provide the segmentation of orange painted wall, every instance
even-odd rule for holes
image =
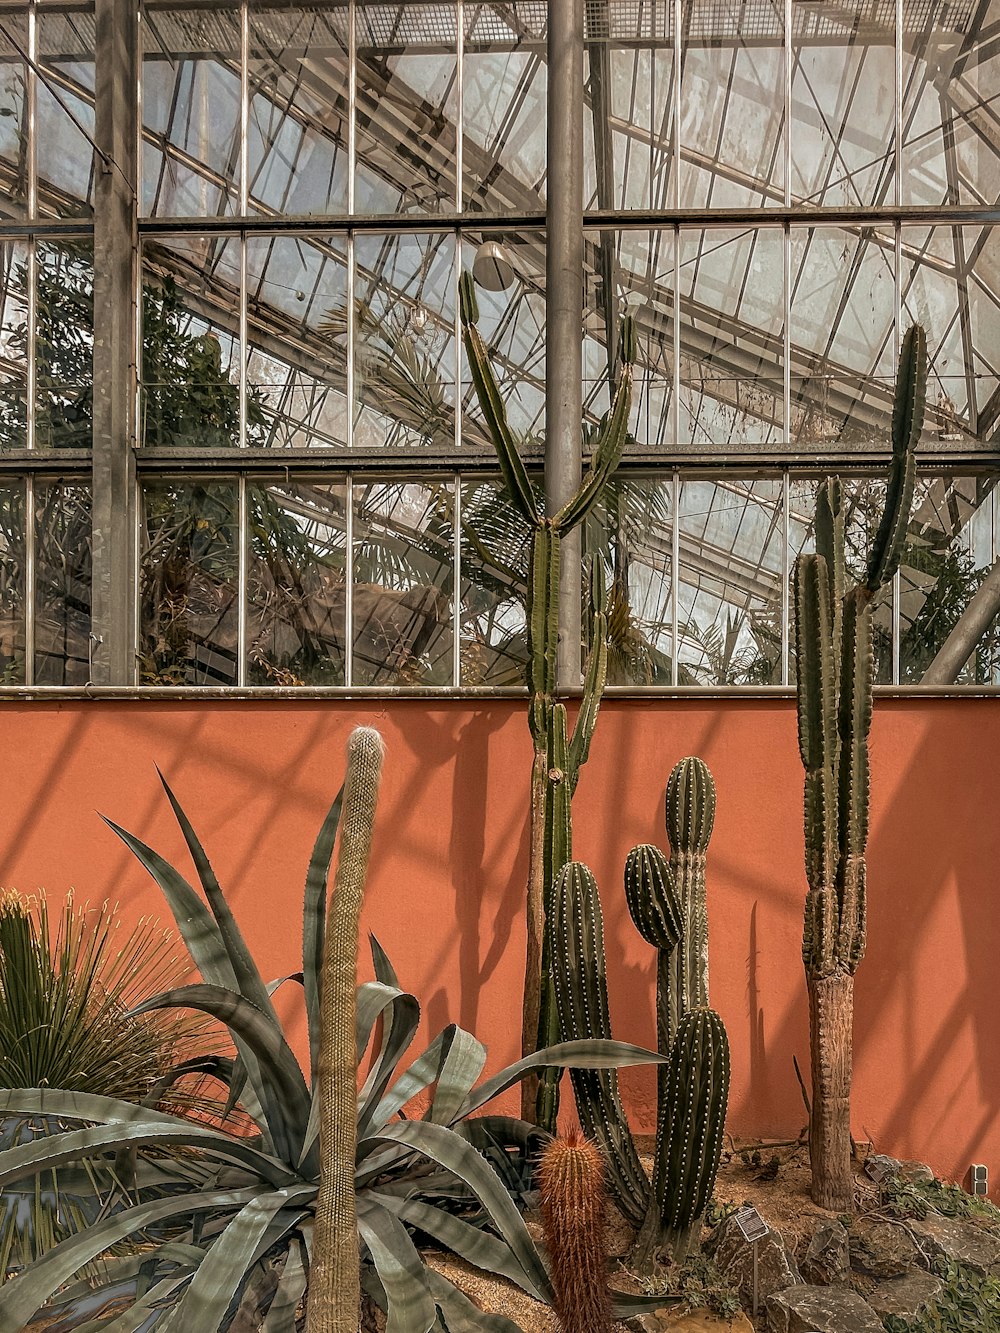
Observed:
[[[529,748],[523,709],[515,703],[193,703],[5,703],[0,718],[5,761],[0,772],[0,883],[26,890],[75,888],[82,899],[117,899],[129,913],[166,913],[155,887],[96,815],[104,811],[180,864],[185,852],[152,768],[161,765],[195,823],[265,972],[274,977],[298,968],[301,886],[313,837],[341,775],[346,734],[357,721],[376,724],[386,737],[388,760],[366,914],[435,1031],[451,1019],[473,1029],[489,1048],[491,1069],[516,1057],[523,945],[520,911],[526,867],[525,809]],[[971,1160],[986,1161],[1000,1177],[1000,1038],[995,1012],[1000,963],[1000,704],[993,699],[878,701],[872,733],[873,784],[868,955],[857,977],[855,1133],[891,1153],[923,1156],[944,1173],[961,1176]],[[730,1130],[741,1135],[795,1135],[805,1119],[791,1059],[809,1064],[800,947],[802,897],[801,781],[792,701],[687,701],[607,702],[575,804],[576,854],[593,866],[603,890],[615,1035],[652,1042],[652,954],[632,929],[623,905],[621,866],[631,844],[663,839],[662,791],[671,763],[690,752],[704,756],[716,775],[720,803],[709,863],[713,1001],[727,1022],[734,1051]],[[641,1070],[626,1079],[627,1098],[642,1128],[651,1129],[652,1074]]]

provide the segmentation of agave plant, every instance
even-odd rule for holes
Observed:
[[[340,815],[342,790],[324,821],[309,863],[304,902],[302,972],[290,978],[303,986],[312,1054],[308,1074],[298,1065],[270,998],[281,980],[265,985],[188,818],[163,782],[197,871],[204,898],[159,854],[115,824],[111,824],[163,891],[203,981],[150,998],[132,1012],[188,1006],[221,1020],[232,1035],[236,1057],[217,1056],[211,1071],[252,1118],[256,1133],[246,1136],[96,1094],[37,1088],[0,1091],[0,1115],[49,1116],[81,1126],[0,1152],[0,1190],[60,1166],[130,1161],[131,1172],[93,1225],[70,1237],[0,1288],[0,1329],[22,1328],[45,1302],[74,1295],[73,1277],[82,1267],[125,1240],[142,1243],[137,1252],[109,1258],[102,1267],[107,1292],[140,1275],[134,1301],[127,1312],[88,1320],[78,1333],[170,1333],[227,1329],[244,1301],[264,1310],[265,1333],[292,1333],[308,1281],[319,1175],[319,1104],[316,1078],[328,872]],[[412,1238],[415,1231],[548,1303],[554,1297],[548,1271],[505,1184],[477,1145],[503,1149],[528,1142],[533,1129],[520,1121],[474,1113],[529,1072],[548,1066],[615,1067],[657,1061],[655,1054],[620,1042],[571,1041],[536,1053],[479,1083],[487,1053],[474,1036],[451,1024],[404,1070],[421,1013],[415,997],[401,989],[387,957],[372,940],[376,979],[358,987],[356,1032],[359,1064],[371,1050],[371,1065],[357,1099],[356,1193],[364,1291],[388,1314],[389,1333],[423,1333],[438,1327],[517,1333],[510,1319],[481,1313],[449,1280],[426,1266]],[[652,1309],[664,1301],[623,1296],[615,1298],[621,1315]],[[456,1196],[475,1203],[489,1224],[483,1228],[458,1215]],[[408,1103],[432,1089],[423,1119],[402,1118]]]

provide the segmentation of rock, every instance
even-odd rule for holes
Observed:
[[[898,1173],[902,1164],[899,1160],[885,1154],[869,1154],[864,1163],[866,1172],[870,1169],[879,1170],[886,1176]]]
[[[713,1257],[716,1265],[729,1284],[738,1290],[745,1307],[750,1309],[753,1299],[753,1245],[745,1241],[733,1218],[729,1217],[720,1224],[716,1233]],[[772,1229],[757,1242],[758,1298],[761,1309],[770,1294],[802,1281],[794,1259],[779,1233]]]
[[[857,1271],[876,1279],[887,1279],[901,1276],[920,1264],[923,1255],[905,1225],[882,1218],[860,1218],[852,1227],[849,1238],[850,1263]]]
[[[922,1220],[913,1220],[909,1224],[916,1235],[930,1250],[985,1274],[1000,1263],[1000,1237],[967,1221],[935,1215],[931,1215]]]
[[[837,1221],[822,1222],[814,1232],[800,1265],[802,1274],[807,1283],[821,1285],[839,1282],[847,1275],[850,1265],[849,1240],[847,1230]]]
[[[770,1333],[884,1333],[883,1322],[868,1303],[848,1287],[841,1285],[824,1286],[797,1285],[771,1295],[767,1303],[767,1328]]]
[[[868,1302],[880,1316],[893,1315],[909,1320],[919,1319],[936,1300],[943,1290],[943,1283],[935,1275],[916,1269],[903,1276],[880,1283],[868,1297]]]
[[[916,1160],[904,1160],[899,1163],[898,1170],[898,1175],[905,1181],[916,1184],[925,1183],[932,1183],[936,1180],[934,1173],[928,1165]]]

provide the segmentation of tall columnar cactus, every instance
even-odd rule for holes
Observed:
[[[341,817],[339,854],[326,932],[321,983],[320,1047],[317,1073],[320,1111],[320,1170],[308,1300],[307,1333],[357,1333],[360,1315],[360,1283],[355,1171],[357,1126],[357,1096],[356,1001],[358,933],[384,751],[380,734],[372,728],[357,728],[350,737]]]
[[[671,772],[666,789],[666,827],[671,849],[670,864],[683,923],[683,938],[672,959],[669,1017],[669,1036],[672,1040],[683,1017],[690,1009],[709,1005],[708,930],[706,884],[706,854],[714,824],[716,801],[714,780],[706,764],[696,756],[679,761]]]
[[[659,1051],[670,1058],[659,1081],[656,1155],[652,1182],[645,1175],[620,1102],[616,1073],[610,1070],[571,1070],[580,1123],[606,1154],[608,1190],[626,1219],[639,1233],[632,1262],[642,1271],[651,1272],[658,1251],[666,1247],[682,1259],[697,1240],[699,1220],[710,1197],[718,1167],[728,1096],[729,1062],[727,1037],[721,1019],[704,1004],[689,1006],[680,999],[673,973],[673,955],[685,947],[684,935],[692,925],[676,890],[674,865],[655,847],[639,846],[629,854],[625,874],[626,901],[641,936],[657,949],[657,1031]],[[601,909],[595,878],[584,865],[570,862],[557,876],[553,892],[553,976],[561,1038],[611,1037]],[[706,795],[714,790],[708,770],[685,760],[673,771],[669,791],[679,798],[674,808],[693,815],[670,827],[684,843],[684,866],[698,860],[701,877],[699,891],[688,893],[689,912],[704,894],[704,854],[711,828]],[[707,978],[699,963],[699,983],[707,999]],[[707,958],[707,938],[702,924],[705,946],[698,959]],[[671,1013],[678,1015],[671,1030]]]
[[[599,501],[619,461],[627,435],[632,393],[632,368],[635,356],[635,329],[632,317],[622,319],[619,342],[619,378],[610,411],[601,423],[592,451],[590,467],[579,489],[554,516],[541,511],[517,445],[477,322],[478,308],[472,275],[464,272],[460,284],[460,312],[471,375],[509,497],[531,528],[527,597],[529,724],[534,749],[531,788],[526,964],[522,1035],[524,1055],[554,1041],[558,1028],[549,975],[550,933],[547,923],[554,875],[572,858],[570,804],[582,766],[587,759],[607,674],[606,620],[602,605],[595,608],[593,644],[576,725],[569,736],[565,706],[555,701],[559,608],[560,545],[562,537],[583,521]],[[522,1084],[522,1115],[554,1133],[558,1106],[558,1070],[546,1070],[536,1090],[531,1079]]]
[[[554,1307],[563,1333],[610,1333],[613,1326],[607,1277],[604,1232],[605,1199],[603,1158],[599,1148],[579,1131],[572,1131],[564,1138],[551,1140],[544,1152],[538,1171],[542,1221],[554,1296]]]
[[[872,711],[872,601],[899,566],[915,482],[915,451],[922,427],[926,381],[926,338],[921,326],[913,326],[903,339],[892,421],[893,455],[886,502],[864,578],[849,589],[845,563],[845,517],[841,481],[830,477],[819,488],[815,520],[816,554],[799,556],[794,571],[799,748],[805,771],[804,815],[807,882],[803,950],[809,996],[812,1085],[810,1148],[815,1203],[835,1211],[849,1211],[853,1199],[850,1159],[850,1101],[852,1066],[853,977],[866,945],[866,852],[869,802],[868,736]]]

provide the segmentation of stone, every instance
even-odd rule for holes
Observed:
[[[905,1181],[915,1184],[929,1184],[935,1181],[934,1171],[926,1164],[916,1160],[904,1160],[899,1163],[898,1174]]]
[[[836,1220],[820,1223],[814,1232],[800,1264],[802,1275],[807,1283],[821,1285],[839,1282],[847,1275],[850,1265],[849,1238],[846,1229]]]
[[[819,1286],[804,1284],[787,1288],[771,1296],[767,1303],[767,1330],[771,1333],[885,1333],[882,1321],[869,1304],[851,1289],[842,1285]]]
[[[850,1261],[853,1268],[868,1276],[882,1280],[901,1276],[921,1263],[922,1252],[910,1234],[906,1225],[886,1219],[862,1217],[853,1224],[849,1238]]]
[[[940,1295],[943,1289],[943,1283],[935,1275],[919,1269],[915,1269],[903,1276],[880,1283],[868,1297],[868,1302],[880,1316],[894,1315],[909,1320],[915,1320],[924,1314]]]
[[[968,1221],[931,1214],[923,1220],[912,1220],[909,1224],[916,1235],[933,1253],[942,1255],[951,1260],[968,1266],[983,1274],[989,1273],[995,1266],[1000,1265],[1000,1237]]]
[[[751,1308],[753,1299],[753,1245],[745,1240],[731,1215],[719,1225],[716,1233],[713,1256],[716,1265],[729,1284],[738,1291],[745,1308]],[[779,1233],[772,1229],[757,1242],[758,1296],[760,1309],[771,1294],[802,1280],[795,1261]]]

